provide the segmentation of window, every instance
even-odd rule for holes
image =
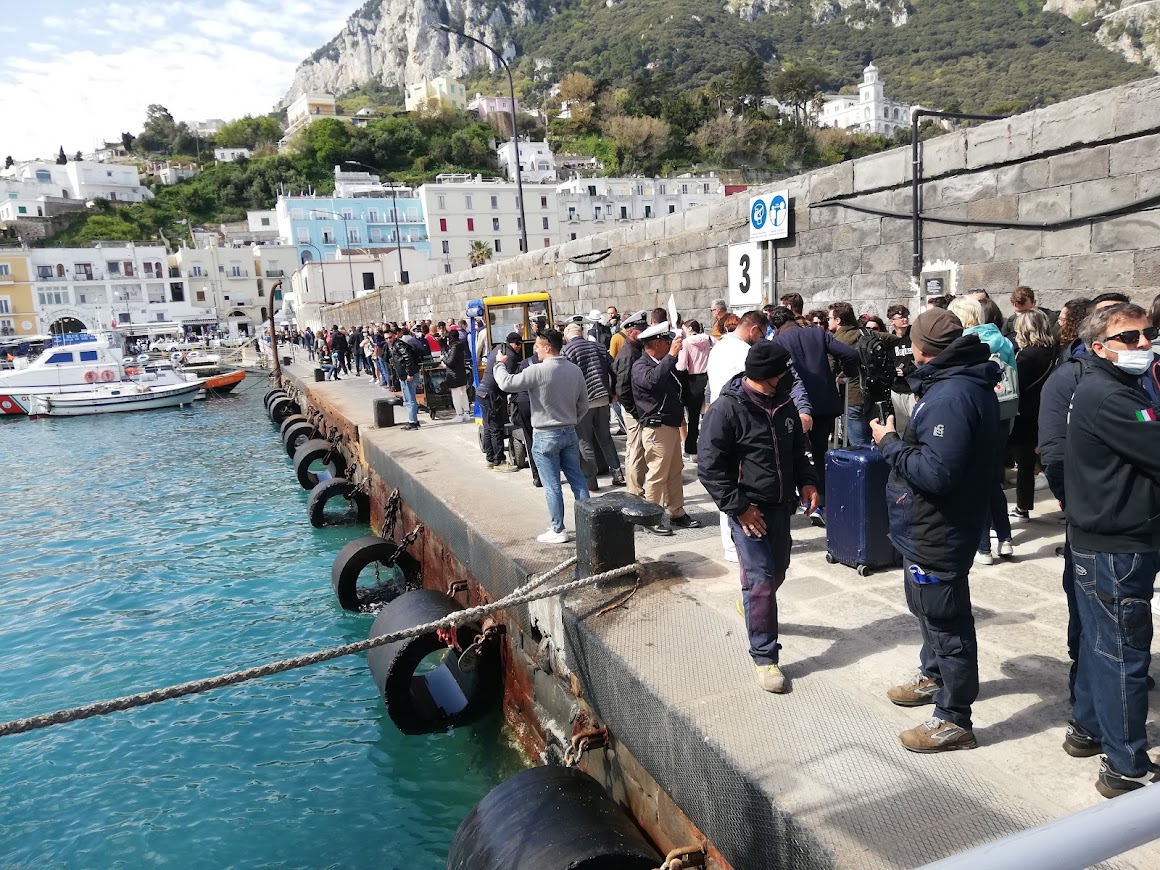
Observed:
[[[196,277],[203,277],[203,270],[201,265],[193,265],[191,271],[191,276]]]
[[[348,229],[348,243],[360,243],[361,239],[360,233],[357,228]]]
[[[544,238],[543,243],[544,241],[544,246],[545,248],[550,247],[551,243],[551,242],[550,238]]]
[[[519,242],[519,250],[522,252],[526,252],[526,242],[522,237]]]
[[[661,195],[665,195],[666,193],[666,187],[668,187],[664,184],[660,184],[659,187],[659,194]]]
[[[173,302],[184,302],[184,288],[181,282],[170,282],[170,294]]]
[[[231,265],[230,270],[230,277],[242,277],[242,271],[239,265]]]
[[[382,230],[375,228],[371,228],[368,232],[369,240],[372,242],[381,242],[383,239]]]
[[[204,291],[199,290],[195,292],[195,297],[197,302],[202,302],[206,301],[206,295]]]
[[[644,210],[644,214],[645,218],[652,218],[652,205],[645,205]]]
[[[15,334],[14,320],[7,318],[0,318],[0,335],[11,335]]]
[[[145,277],[151,278],[154,277],[153,263],[148,261],[147,260],[144,264]]]
[[[474,222],[473,218],[466,218],[467,229],[470,233],[474,231]]]
[[[570,240],[574,241],[577,237],[577,233],[570,233]]]
[[[500,218],[496,217],[492,219],[492,227],[494,232],[498,232],[500,229]]]
[[[548,217],[542,217],[542,229],[547,230],[550,228],[550,221]]]
[[[335,241],[335,237],[333,231],[329,229],[323,230],[323,241],[324,245],[333,245]]]
[[[130,261],[125,261],[123,265],[123,272],[126,277],[134,277],[134,264]]]
[[[443,195],[438,195],[437,198],[437,208],[440,210],[446,210],[446,197]]]
[[[72,363],[74,360],[74,355],[70,352],[56,352],[45,362],[48,364],[55,364]]]
[[[267,217],[262,217],[260,220],[260,225],[264,227],[270,226],[270,219]]]
[[[11,275],[9,264],[0,263],[0,277],[6,277]]]
[[[447,232],[447,218],[439,218],[439,228],[441,232]]]
[[[548,208],[548,196],[540,196],[540,208]]]
[[[36,170],[35,177],[37,182],[51,182],[51,173],[46,170]]]
[[[82,277],[86,280],[92,280],[93,277],[91,264],[85,263],[79,263],[74,265],[74,275],[78,277]]]
[[[42,280],[47,279],[51,279],[53,275],[53,271],[51,266],[37,266],[37,278]]]
[[[644,186],[638,184],[636,187],[636,196],[644,196]]]
[[[19,214],[27,214],[27,207],[23,206],[18,206],[17,210]]]
[[[688,185],[684,183],[681,187],[681,192],[684,196],[688,194]]]
[[[362,278],[363,290],[374,290],[376,285],[375,276],[374,272],[362,272]]]
[[[377,209],[370,209],[368,213],[368,221],[374,223],[379,222],[379,214]]]
[[[495,239],[493,245],[493,251],[497,254],[501,252],[501,239]]]
[[[602,209],[599,205],[594,208],[594,219],[598,221],[602,220]]]
[[[220,265],[219,264],[218,269],[219,274],[224,274],[225,272],[225,265]]]
[[[297,240],[299,244],[310,244],[310,233],[308,228],[297,228]]]
[[[348,208],[343,208],[342,212],[342,216],[348,220],[353,219],[353,213],[352,209]]]
[[[675,211],[675,205],[670,204],[668,207],[668,213],[672,215]]]
[[[628,219],[628,211],[626,206],[620,206],[620,219]]]
[[[10,297],[4,296],[0,298],[0,314],[12,314],[11,310]]]
[[[98,353],[95,351],[80,351],[79,357],[81,362],[94,362],[98,360]]]
[[[464,200],[466,210],[467,209],[473,209],[473,199],[471,195],[465,195]]]
[[[67,290],[63,291],[57,290],[38,291],[38,298],[41,306],[58,305],[70,304],[70,295]]]
[[[568,221],[576,221],[576,208],[572,206],[569,206],[568,211]]]
[[[710,192],[710,186],[707,182],[703,186],[703,193],[705,194],[709,194]]]
[[[444,266],[444,273],[446,274],[450,274],[452,270],[451,264],[449,263],[445,263]]]
[[[490,205],[493,210],[498,209],[498,197],[493,194],[490,198]]]
[[[449,254],[449,241],[445,240],[442,243],[442,254]]]
[[[597,189],[595,185],[589,185],[587,189],[588,189],[588,195],[594,197],[597,195]]]

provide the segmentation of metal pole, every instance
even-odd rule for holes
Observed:
[[[280,279],[271,288],[269,310],[269,327],[271,342],[271,349],[273,364],[272,376],[276,387],[281,388],[283,384],[283,379],[280,360],[278,356],[278,344],[274,318],[274,310],[275,292],[283,285]]]
[[[509,80],[509,93],[511,101],[511,113],[513,139],[515,150],[517,194],[520,217],[521,245],[523,253],[528,251],[526,220],[522,184],[522,174],[520,170],[519,137],[516,122],[516,104],[514,90],[514,82],[510,68],[500,52],[486,42],[451,28],[443,24],[436,24],[434,29],[459,36],[483,47],[492,53],[497,59],[505,71]]]

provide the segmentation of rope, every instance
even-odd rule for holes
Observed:
[[[376,647],[472,622],[492,613],[517,605],[571,592],[586,586],[628,575],[639,569],[636,563],[541,590],[535,588],[575,563],[577,558],[571,557],[544,574],[534,578],[510,594],[490,603],[455,612],[439,620],[377,637],[251,668],[118,698],[11,721],[0,724],[0,737],[24,733],[57,725],[154,704],[168,700],[209,691],[367,651]]]

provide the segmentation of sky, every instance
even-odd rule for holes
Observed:
[[[121,132],[139,133],[149,104],[163,104],[178,121],[194,122],[211,118],[229,119],[270,112],[289,89],[296,66],[340,30],[348,16],[358,8],[359,0],[42,0],[0,0],[0,113],[0,158],[10,155],[19,160],[54,157],[62,145],[69,157],[77,151],[89,152],[105,141],[119,141]]]

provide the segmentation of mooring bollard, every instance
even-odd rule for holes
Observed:
[[[636,560],[634,532],[637,525],[654,526],[664,517],[664,509],[637,496],[622,492],[614,492],[603,496],[575,502],[578,576],[585,577],[633,564]]]
[[[402,405],[402,401],[399,397],[392,397],[373,399],[373,409],[375,424],[376,428],[383,428],[395,426],[394,407]]]
[[[313,374],[315,382],[323,382],[325,379],[325,373],[323,369],[319,368],[315,368]]]

